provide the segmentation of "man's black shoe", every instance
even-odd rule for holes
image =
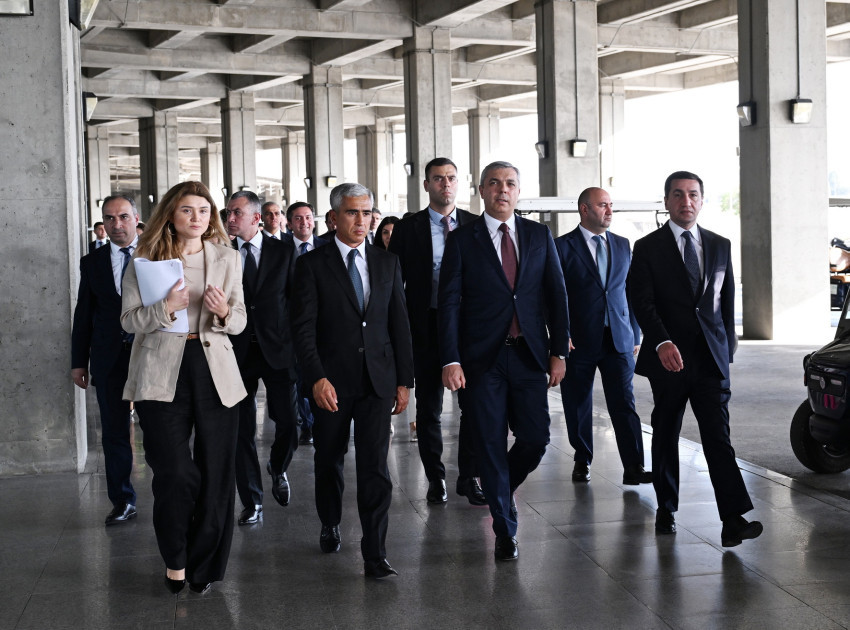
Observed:
[[[320,534],[320,547],[323,553],[334,553],[339,551],[341,546],[341,538],[338,525],[330,526],[323,525]]]
[[[133,504],[121,503],[114,507],[105,520],[105,525],[109,526],[126,522],[136,517],[137,515],[136,507]]]
[[[368,561],[364,562],[364,572],[366,577],[380,580],[381,579],[397,576],[398,572],[392,568],[385,558],[375,562]]]
[[[477,506],[482,506],[487,505],[486,498],[477,478],[473,477],[459,477],[456,486],[456,491],[458,495],[467,497],[470,504]]]
[[[445,480],[440,479],[429,482],[429,489],[426,494],[426,499],[429,504],[437,504],[446,503],[448,498]]]
[[[721,536],[721,543],[723,547],[732,547],[741,544],[743,540],[754,539],[761,535],[763,531],[763,525],[758,521],[749,522],[740,515],[723,520]]]
[[[585,462],[579,462],[575,462],[571,478],[573,482],[585,483],[590,481],[590,465]]]
[[[253,505],[245,508],[240,514],[238,521],[238,525],[242,526],[256,524],[261,520],[263,511],[263,505]]]
[[[663,535],[674,534],[676,531],[675,517],[671,512],[664,508],[658,507],[656,514],[655,530],[657,534]]]
[[[496,538],[494,555],[496,560],[501,561],[505,561],[516,560],[518,557],[518,544],[515,538],[508,536],[497,536]]]
[[[646,471],[642,465],[637,464],[628,467],[624,469],[623,479],[622,483],[625,485],[636,485],[652,483],[652,475],[651,471]]]

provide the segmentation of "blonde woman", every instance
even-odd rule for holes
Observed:
[[[185,290],[180,281],[171,288],[165,300],[143,307],[134,266],[128,265],[123,284],[122,328],[135,334],[124,398],[134,401],[144,435],[145,458],[153,473],[153,522],[160,553],[166,565],[165,585],[173,594],[181,591],[188,579],[191,591],[205,593],[214,581],[222,580],[229,555],[233,529],[235,452],[238,423],[237,403],[246,395],[228,335],[242,332],[246,323],[239,253],[231,247],[208,189],[201,182],[184,182],[171,188],[156,207],[139,242],[135,256],[155,261],[177,259],[183,262]],[[188,308],[189,334],[170,332],[177,312]]]

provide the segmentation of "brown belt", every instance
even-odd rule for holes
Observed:
[[[200,337],[201,336],[197,333],[189,333],[186,338],[189,340],[199,339]]]

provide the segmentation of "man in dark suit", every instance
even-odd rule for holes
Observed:
[[[513,492],[540,463],[550,438],[547,387],[557,386],[564,376],[569,334],[566,290],[553,239],[547,227],[513,214],[520,189],[520,176],[517,168],[506,162],[495,162],[483,169],[479,189],[485,212],[480,218],[452,232],[447,239],[440,273],[438,323],[444,385],[453,391],[465,387],[464,414],[472,423],[476,440],[476,452],[483,488],[493,519],[496,560],[517,559],[517,514]],[[509,427],[516,438],[512,448],[506,449]]]
[[[741,516],[753,508],[730,442],[728,404],[730,397],[730,366],[737,343],[734,321],[735,286],[731,260],[730,241],[697,225],[697,219],[703,203],[703,182],[696,174],[677,170],[665,182],[665,205],[671,218],[664,226],[635,242],[629,282],[631,302],[644,337],[635,372],[649,378],[654,401],[651,419],[653,429],[652,444],[653,479],[658,505],[655,528],[658,534],[673,534],[676,530],[674,514],[678,508],[679,471],[678,442],[685,407],[688,401],[699,425],[702,445],[723,526],[720,539],[723,546],[734,546],[760,535],[763,529],[758,521],[749,522]]]
[[[593,187],[582,192],[578,200],[580,223],[572,232],[555,239],[567,290],[572,344],[561,389],[565,419],[570,442],[575,451],[572,481],[588,483],[593,455],[592,414],[592,392],[596,368],[600,370],[608,410],[614,430],[619,453],[624,469],[623,482],[626,486],[652,482],[651,473],[643,470],[644,454],[640,419],[636,411],[633,390],[634,358],[640,346],[640,331],[627,299],[626,283],[631,257],[629,241],[608,231],[613,216],[610,195],[602,189]]]
[[[312,206],[305,202],[295,202],[288,207],[286,213],[287,224],[297,255],[300,255],[327,244],[329,240],[314,235],[315,219]]]
[[[89,242],[88,252],[90,253],[108,244],[107,234],[103,222],[99,221],[93,225],[93,232],[95,236],[95,240]]]
[[[286,215],[287,225],[290,231],[283,236],[294,244],[296,257],[328,244],[328,240],[314,235],[315,220],[312,205],[305,202],[295,202],[287,208]],[[314,420],[309,404],[309,400],[301,395],[302,383],[299,372],[298,379],[293,389],[292,395],[301,428],[300,444],[313,444],[312,428]]]
[[[283,237],[285,233],[282,229],[282,222],[283,218],[280,205],[273,201],[267,201],[261,205],[261,215],[263,223],[263,233],[267,236],[279,240]]]
[[[256,448],[256,393],[260,378],[265,385],[269,416],[275,424],[275,435],[266,469],[272,477],[272,495],[281,506],[289,505],[291,493],[287,470],[298,444],[297,427],[289,392],[295,379],[291,332],[288,309],[295,252],[291,244],[266,236],[259,231],[261,206],[256,194],[250,191],[239,191],[230,197],[226,212],[228,233],[235,238],[232,245],[242,254],[244,299],[249,320],[243,332],[231,337],[244,386],[249,394],[239,404],[239,428],[236,455],[236,485],[243,507],[238,522],[242,526],[256,523],[261,519],[263,508],[262,475]]]
[[[442,366],[439,355],[437,329],[438,284],[446,237],[453,229],[477,219],[477,215],[457,208],[455,204],[458,182],[456,165],[447,158],[435,158],[426,165],[424,187],[429,196],[429,207],[401,221],[395,226],[388,249],[399,257],[404,282],[413,343],[415,376],[416,420],[419,453],[429,483],[426,498],[429,503],[437,504],[447,502],[445,467],[441,460],[443,445],[440,418],[443,406]],[[457,493],[468,498],[472,505],[487,505],[477,477],[470,424],[461,420],[458,448],[459,475],[456,486]]]
[[[299,257],[296,264],[297,283],[293,297],[292,322],[296,351],[305,386],[309,390],[314,416],[316,503],[321,522],[320,547],[324,553],[338,552],[341,542],[339,527],[342,514],[343,464],[348,445],[351,419],[355,425],[354,439],[356,454],[357,501],[362,530],[361,548],[366,576],[378,579],[398,574],[386,560],[385,544],[392,487],[387,464],[391,413],[400,414],[407,406],[413,375],[412,350],[399,263],[396,256],[364,242],[370,225],[373,194],[360,184],[349,183],[336,186],[329,197],[338,228],[334,243]]]
[[[133,458],[130,436],[130,403],[121,399],[127,376],[133,336],[123,331],[120,324],[121,306],[121,283],[124,272],[137,243],[136,227],[139,217],[134,201],[130,196],[108,196],[102,204],[105,229],[111,242],[83,257],[80,262],[81,277],[72,330],[71,376],[75,384],[85,390],[90,383],[95,386],[100,413],[107,492],[113,508],[106,518],[106,526],[122,523],[136,517],[136,494],[130,480]]]

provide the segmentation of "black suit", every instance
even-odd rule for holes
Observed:
[[[298,257],[296,265],[297,282],[293,296],[292,321],[296,352],[305,388],[310,392],[317,381],[327,378],[336,391],[338,411],[332,412],[319,408],[313,399],[317,512],[324,526],[334,526],[340,523],[342,510],[343,462],[348,447],[350,420],[354,420],[357,475],[357,501],[363,534],[361,549],[365,561],[378,561],[386,558],[385,543],[392,489],[387,463],[391,411],[397,387],[413,385],[412,350],[399,263],[397,257],[370,245],[365,246],[371,293],[365,312],[361,314],[353,286],[338,246],[334,243]]]
[[[88,248],[88,252],[91,253],[97,250],[97,249],[101,249],[105,246],[109,244],[110,241],[107,239],[103,245],[99,248],[97,246],[97,240],[90,241],[89,244]]]
[[[419,453],[429,482],[446,478],[445,467],[441,460],[443,445],[440,418],[443,406],[443,389],[439,356],[437,329],[437,309],[431,307],[436,295],[433,286],[433,251],[430,213],[427,208],[400,221],[394,228],[388,250],[399,257],[405,289],[413,345],[415,378],[416,420]],[[461,421],[458,448],[458,465],[460,478],[478,477],[469,425]],[[457,208],[456,215],[458,227],[474,220],[478,215]],[[458,398],[462,407],[462,390]]]
[[[439,282],[439,313],[440,353],[442,366],[459,362],[466,378],[465,412],[475,428],[476,452],[483,488],[493,519],[493,529],[498,537],[515,536],[518,522],[511,509],[511,494],[539,464],[549,442],[549,419],[547,393],[550,355],[567,355],[569,331],[566,293],[562,271],[551,234],[546,226],[518,217],[515,221],[518,256],[518,266],[515,286],[511,289],[483,215],[476,220],[451,232],[447,240]],[[519,322],[520,339],[507,339],[513,317]],[[510,450],[506,448],[509,428],[516,438]]]
[[[699,228],[704,263],[703,282],[696,298],[693,294],[680,250],[669,222],[635,243],[629,282],[631,302],[644,337],[635,372],[649,378],[654,400],[652,416],[653,435],[652,442],[653,479],[659,507],[675,512],[678,508],[679,463],[678,458],[678,441],[685,405],[689,402],[699,425],[702,443],[721,519],[743,514],[753,507],[735,459],[729,436],[730,365],[737,342],[734,326],[734,299],[735,289],[730,250],[730,241],[710,231]],[[661,343],[668,340],[675,344],[681,354],[684,367],[680,372],[667,371],[662,365],[656,349]]]
[[[80,262],[81,278],[73,323],[71,368],[89,368],[96,391],[100,413],[108,496],[114,505],[125,503],[135,505],[136,494],[130,481],[133,457],[130,439],[130,402],[122,400],[123,389],[127,378],[131,344],[123,342],[120,321],[122,299],[115,287],[111,257],[111,248],[108,244],[81,258]]]
[[[239,433],[236,454],[236,470],[237,490],[244,507],[263,505],[262,475],[255,442],[256,426],[256,393],[260,378],[265,385],[269,416],[275,423],[275,438],[271,448],[270,461],[272,469],[279,474],[285,472],[298,445],[297,426],[290,398],[290,391],[294,378],[294,359],[289,318],[289,301],[295,256],[292,244],[263,235],[256,284],[253,288],[243,275],[243,288],[248,322],[243,332],[231,337],[244,386],[248,394],[239,404]],[[232,246],[238,247],[235,238]]]

